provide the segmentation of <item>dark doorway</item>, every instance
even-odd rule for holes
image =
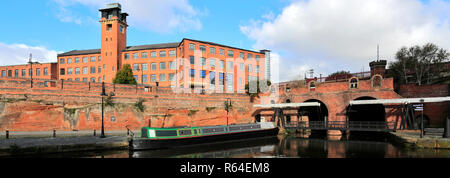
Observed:
[[[300,107],[300,112],[303,113],[303,116],[308,116],[308,121],[326,121],[328,117],[328,110],[325,104],[319,100],[311,99],[313,100],[309,100],[305,101],[305,103],[312,102],[316,102],[320,103],[320,107],[312,106],[314,107]]]
[[[348,121],[376,121],[385,122],[385,114],[386,114],[384,105],[380,104],[368,104],[364,105],[357,105],[349,106],[347,107],[347,111]],[[370,97],[361,97],[356,99],[357,100],[376,100],[376,98]]]

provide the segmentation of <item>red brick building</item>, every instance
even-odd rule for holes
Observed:
[[[155,86],[185,88],[198,87],[215,91],[231,92],[244,91],[246,83],[250,80],[262,80],[270,77],[270,72],[265,70],[270,64],[270,50],[255,51],[238,48],[205,41],[184,38],[180,42],[131,46],[127,46],[127,13],[122,13],[120,4],[114,3],[100,10],[101,16],[100,22],[101,26],[101,44],[100,49],[76,50],[58,54],[58,62],[49,64],[45,67],[40,66],[33,70],[35,78],[99,83],[101,82],[112,83],[117,71],[121,69],[124,64],[130,64],[133,69],[133,75],[139,84]],[[30,75],[22,75],[22,70],[27,70],[25,65],[0,67],[4,72],[4,77],[27,77]],[[14,74],[18,72],[19,76]]]
[[[100,20],[101,26],[101,48],[88,50],[75,50],[58,55],[58,71],[59,79],[88,82],[104,82],[111,83],[117,71],[121,69],[124,64],[130,64],[133,69],[133,75],[139,84],[153,85],[178,87],[187,88],[195,86],[213,90],[242,91],[249,80],[258,78],[261,80],[265,78],[265,66],[266,54],[270,55],[269,50],[263,50],[259,52],[232,47],[215,43],[185,38],[180,42],[134,46],[127,46],[127,13],[122,13],[120,4],[110,4],[105,8],[100,10],[102,15]]]

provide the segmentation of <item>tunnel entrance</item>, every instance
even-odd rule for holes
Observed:
[[[305,103],[312,102],[316,102],[320,103],[320,107],[315,106],[301,107],[300,106],[299,111],[301,116],[306,116],[307,118],[307,120],[302,120],[304,121],[311,122],[320,121],[324,122],[328,121],[328,115],[329,115],[327,106],[321,101],[320,100],[313,99],[305,101]],[[311,129],[311,132],[312,136],[321,135],[326,135],[328,131],[324,130],[317,130]]]
[[[320,103],[320,107],[312,106],[304,107],[300,107],[299,111],[302,113],[302,116],[306,116],[308,117],[308,121],[327,121],[328,119],[328,110],[325,104],[319,100],[311,99],[313,100],[309,100],[305,101],[305,103],[312,102],[316,102]]]
[[[347,111],[348,121],[373,121],[384,122],[386,121],[385,117],[386,111],[385,113],[385,108],[383,104],[368,104],[364,105],[357,105],[349,106],[347,107]],[[355,99],[356,100],[376,100],[376,98],[370,97],[362,97]]]
[[[346,110],[347,110],[348,123],[349,122],[368,122],[366,121],[375,122],[386,122],[385,114],[386,116],[385,108],[383,104],[368,104],[364,105],[356,105],[348,106]],[[358,131],[351,131],[349,137],[350,135],[349,139],[360,139],[365,137],[369,138],[375,136],[373,135],[378,135],[378,132]],[[362,97],[355,99],[356,100],[376,100],[376,98],[370,97]]]

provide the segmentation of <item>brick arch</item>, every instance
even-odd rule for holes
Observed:
[[[348,105],[346,108],[346,114],[350,122],[351,121],[386,121],[386,107],[382,104],[377,104],[375,105],[358,105],[352,106]],[[377,98],[372,96],[360,96],[353,99],[354,100],[377,100]]]
[[[372,88],[379,88],[383,87],[383,76],[379,75],[381,74],[377,74],[373,76],[372,76],[371,80]],[[381,85],[379,86],[374,86],[375,83],[374,82],[375,78],[379,78],[378,77],[380,78],[379,84]]]
[[[353,77],[349,79],[348,82],[349,89],[358,89],[359,87],[358,88],[359,84],[359,78],[357,77]],[[352,80],[356,80],[356,86],[357,84],[356,88],[352,88]]]
[[[304,111],[313,112],[314,112],[313,116],[312,117],[314,121],[324,121],[326,116],[327,120],[328,119],[330,115],[330,112],[328,104],[323,100],[315,98],[311,98],[303,101],[303,103],[308,102],[315,102],[317,101],[322,104],[321,105],[320,108],[314,107],[306,107],[300,108],[300,110],[304,109]]]

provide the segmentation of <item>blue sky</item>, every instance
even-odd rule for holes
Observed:
[[[394,53],[403,46],[421,45],[430,42],[450,50],[450,0],[280,0],[230,0],[224,1],[212,0],[94,0],[6,0],[2,3],[2,28],[0,28],[0,65],[22,64],[27,62],[28,53],[33,53],[33,58],[43,62],[56,61],[57,53],[78,49],[92,49],[100,47],[99,9],[111,2],[121,2],[123,11],[130,13],[127,46],[172,42],[179,42],[183,38],[190,38],[218,43],[253,50],[268,49],[272,50],[273,74],[277,80],[284,81],[302,78],[304,73],[310,69],[315,69],[315,76],[324,75],[340,70],[354,72],[367,71],[369,62],[376,59],[376,47],[380,44],[380,57],[389,61],[394,60]]]
[[[80,24],[61,21],[58,17],[59,12],[58,8],[59,4],[52,0],[9,0],[2,3],[4,8],[0,13],[1,17],[14,17],[12,18],[4,18],[3,24],[5,28],[0,28],[0,36],[1,42],[9,44],[18,43],[33,46],[45,46],[46,48],[58,51],[67,51],[75,49],[84,49],[99,48],[100,44],[100,31],[98,21],[84,22]],[[256,19],[265,14],[271,12],[279,12],[288,1],[253,0],[239,1],[240,0],[228,1],[213,1],[195,0],[190,2],[192,6],[197,8],[204,13],[198,16],[202,24],[202,29],[188,29],[187,31],[157,32],[144,28],[130,25],[128,32],[128,45],[137,45],[170,42],[179,42],[183,37],[216,42],[238,47],[247,48],[251,49],[253,44],[240,30],[239,26],[244,25],[251,19]],[[77,4],[69,7],[72,15],[93,18],[89,20],[98,20],[100,14],[95,6],[85,6],[81,4]],[[133,18],[133,12],[126,12],[130,14],[129,20]]]

